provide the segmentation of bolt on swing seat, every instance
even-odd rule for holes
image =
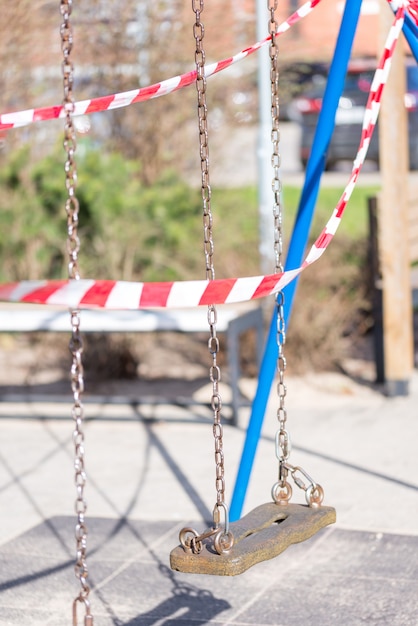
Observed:
[[[324,527],[336,521],[335,508],[325,506],[315,507],[299,504],[287,504],[283,505],[270,502],[258,506],[238,521],[231,523],[229,527],[234,539],[231,549],[218,554],[210,538],[202,539],[199,552],[193,552],[191,547],[185,549],[181,544],[173,549],[170,555],[170,566],[174,570],[186,573],[232,576],[239,575],[257,563],[274,558],[291,545],[307,540]],[[193,529],[184,529],[184,533],[189,533],[190,537],[195,536]]]

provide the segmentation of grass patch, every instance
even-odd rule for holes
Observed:
[[[347,356],[353,355],[372,325],[369,297],[369,278],[367,256],[368,217],[367,198],[377,193],[378,186],[355,187],[335,238],[324,255],[301,275],[287,333],[286,353],[289,371],[299,374],[312,370],[332,370]],[[257,189],[250,188],[217,190],[213,193],[214,227],[214,237],[217,250],[216,261],[222,268],[222,273],[228,276],[244,276],[259,273],[259,229]],[[342,193],[344,188],[322,187],[319,192],[314,213],[309,241],[315,240],[329,219]],[[302,190],[294,186],[284,186],[283,199],[285,240],[290,238]]]
[[[257,190],[254,186],[237,189],[214,189],[212,197],[212,202],[214,217],[214,237],[216,249],[216,264],[220,266],[220,276],[242,276],[256,274],[260,272],[259,247],[259,215]],[[339,240],[346,239],[353,241],[366,241],[369,227],[368,223],[367,198],[377,193],[379,187],[373,186],[355,188],[345,212],[335,240],[331,245],[336,246]],[[329,219],[343,191],[343,188],[322,187],[319,192],[311,227],[310,241],[316,239]],[[299,187],[285,185],[283,191],[284,229],[286,242],[291,235],[300,199],[301,191]],[[197,254],[200,254],[200,248],[197,244]]]
[[[338,232],[351,239],[356,240],[366,237],[368,232],[368,224],[367,199],[371,196],[376,195],[379,189],[377,186],[361,186],[355,188],[343,216],[342,222]],[[312,234],[316,237],[325,225],[331,215],[343,192],[343,188],[331,187],[322,187],[319,192],[316,204],[312,225]],[[285,214],[291,225],[293,225],[301,193],[301,188],[289,186],[284,186],[283,197]]]
[[[253,187],[245,187],[238,189],[215,189],[212,196],[213,200],[214,211],[217,215],[217,225],[219,229],[228,229],[231,237],[237,236],[242,233],[244,239],[251,238],[254,233],[258,234],[258,204],[257,189]],[[343,216],[339,232],[352,239],[367,237],[368,229],[367,199],[379,191],[379,186],[361,186],[355,188]],[[319,233],[330,217],[344,190],[342,187],[322,187],[318,194],[312,224],[312,231]],[[283,204],[285,224],[285,230],[290,233],[293,226],[301,194],[301,187],[283,185]]]

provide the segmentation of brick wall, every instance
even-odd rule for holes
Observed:
[[[320,4],[316,6],[312,13],[304,18],[280,39],[283,56],[288,56],[293,59],[302,60],[314,59],[321,60],[330,60],[333,54],[345,4],[342,0],[322,0]],[[384,5],[384,0],[363,0],[361,13],[352,52],[353,56],[376,56],[378,49],[378,8]],[[295,2],[291,0],[279,0],[279,9],[278,13],[281,21],[287,18],[295,8]],[[304,2],[298,1],[296,5],[301,6]]]
[[[219,59],[239,51],[243,47],[256,41],[256,0],[212,0],[212,2],[207,1],[202,17],[206,26],[206,42],[211,59]],[[280,38],[281,52],[285,58],[301,60],[315,59],[320,60],[330,60],[334,50],[345,4],[344,0],[322,0],[308,16],[303,19]],[[353,48],[353,56],[376,56],[378,49],[378,11],[381,6],[385,10],[385,0],[363,0],[361,13]],[[298,6],[304,5],[304,0],[278,0],[278,22],[285,20]],[[187,15],[191,10],[189,3],[185,2],[184,19],[191,19]],[[268,21],[267,0],[260,0],[266,4],[266,35]]]
[[[205,26],[205,32],[204,43],[208,59],[212,61],[219,60],[234,54],[248,45],[256,41],[256,34],[255,0],[207,0],[204,10],[201,15],[202,20]],[[186,0],[183,7],[182,20],[184,24],[190,24],[190,34],[194,19],[190,0]]]

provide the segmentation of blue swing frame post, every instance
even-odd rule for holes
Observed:
[[[405,17],[405,21],[403,27],[403,32],[406,39],[413,55],[418,64],[418,27],[407,13]]]
[[[320,179],[324,170],[327,150],[333,132],[335,116],[342,90],[363,0],[347,0],[345,6],[328,79],[321,110],[306,171],[306,175],[288,251],[285,270],[299,267],[302,262],[308,239],[319,189]],[[246,494],[267,405],[276,370],[277,356],[277,321],[276,310],[274,310],[259,374],[257,390],[255,395],[230,507],[230,520],[234,521],[240,518]],[[297,279],[284,288],[285,304],[285,319],[286,325],[290,314],[297,285]]]

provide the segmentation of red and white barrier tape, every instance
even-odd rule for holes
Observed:
[[[75,103],[74,116],[85,115],[118,108],[126,107],[132,104],[142,102],[168,94],[190,85],[196,81],[196,70],[189,72],[146,87],[92,99],[81,101]],[[65,115],[62,104],[53,106],[8,113],[0,115],[0,131],[29,125],[35,122],[51,120],[64,117]],[[254,53],[270,41],[272,37],[268,36],[266,38],[243,50],[234,56],[206,66],[205,75],[209,77],[227,68]],[[301,19],[310,13],[321,0],[309,0],[278,27],[277,37],[281,35]]]
[[[418,0],[387,0],[396,14],[399,8],[403,8],[408,11],[410,15],[418,25]]]
[[[397,9],[396,16],[388,35],[385,46],[372,82],[364,116],[359,147],[348,183],[336,206],[330,219],[319,237],[312,247],[303,265],[309,265],[320,257],[328,246],[339,226],[344,211],[351,196],[367,154],[373,132],[374,132],[380,109],[382,93],[389,73],[394,50],[404,23],[405,11],[403,6]]]
[[[85,115],[120,108],[166,95],[194,83],[196,78],[196,70],[142,88],[77,102],[76,101],[73,116]],[[0,114],[0,130],[8,130],[29,125],[35,122],[45,121],[62,118],[66,115],[61,104],[15,112]],[[266,38],[246,48],[234,56],[206,66],[205,75],[209,77],[227,68],[252,54],[268,43],[272,37],[268,36]],[[301,19],[309,14],[322,0],[309,0],[278,27],[277,37],[288,30]],[[400,7],[407,9],[418,25],[418,0],[387,0],[396,12]]]
[[[74,280],[54,281],[27,281],[0,285],[0,301],[36,303],[82,308],[134,309],[163,307],[168,308],[196,307],[202,305],[236,303],[275,294],[295,278],[309,265],[315,262],[323,253],[328,246],[340,225],[342,217],[364,163],[379,113],[382,93],[389,73],[393,53],[403,25],[405,13],[405,8],[402,3],[397,10],[394,22],[387,37],[385,47],[373,79],[363,122],[360,144],[348,183],[326,226],[311,248],[301,267],[278,274],[263,276],[202,281],[147,283],[116,281]]]
[[[148,283],[99,280],[29,281],[0,285],[0,300],[15,302],[26,302],[51,305],[60,305],[79,308],[100,308],[125,310],[148,308],[183,308],[214,304],[229,304],[256,299],[276,293],[293,278],[287,274],[263,276],[207,281],[203,280],[176,282]]]
[[[196,281],[145,283],[114,281],[74,280],[58,281],[27,281],[0,285],[0,301],[25,302],[85,308],[94,307],[120,309],[193,307],[202,305],[234,303],[251,300],[276,293],[290,282],[323,254],[336,232],[365,160],[380,108],[381,97],[389,72],[394,49],[403,26],[405,11],[402,5],[397,11],[394,22],[388,35],[383,53],[374,76],[366,108],[359,148],[348,183],[328,222],[320,235],[311,248],[301,267],[278,274],[264,276],[215,280],[211,281]]]

